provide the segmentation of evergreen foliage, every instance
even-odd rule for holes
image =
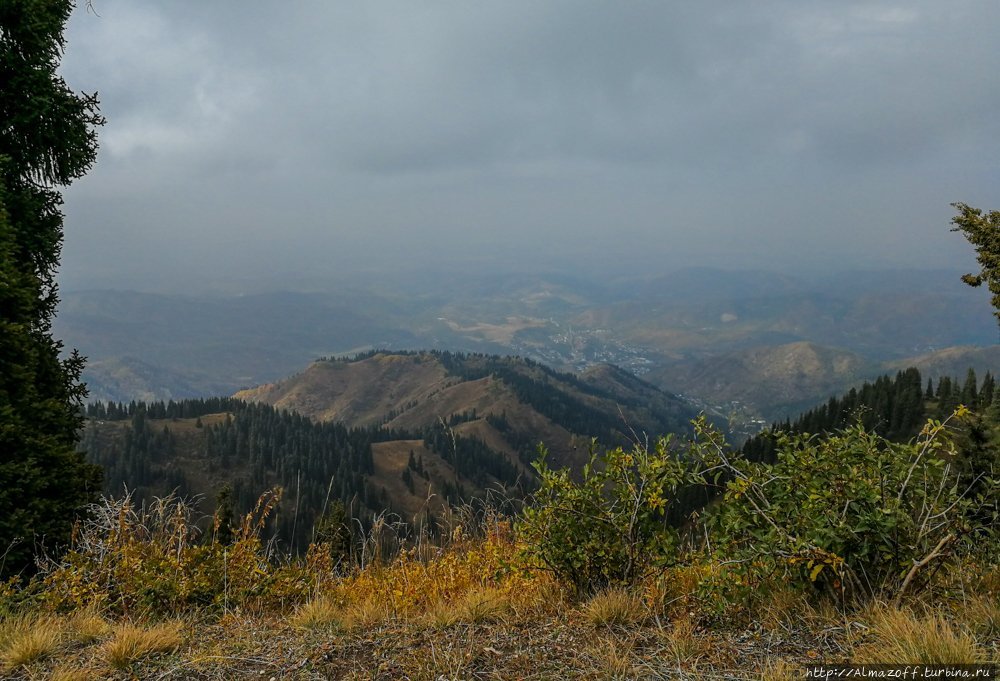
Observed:
[[[213,485],[230,508],[242,514],[253,508],[261,492],[279,485],[285,492],[281,507],[269,521],[269,528],[295,551],[304,550],[312,538],[313,529],[331,499],[342,503],[356,515],[385,509],[379,492],[372,489],[368,478],[374,471],[371,444],[398,438],[399,433],[376,427],[350,429],[340,424],[313,422],[299,414],[227,398],[210,398],[163,403],[91,404],[87,411],[92,421],[84,431],[82,444],[92,461],[106,469],[106,493],[120,495],[126,485],[139,503],[174,491],[184,497]],[[202,421],[202,427],[177,428],[173,420]],[[179,457],[197,457],[197,464],[181,468]],[[100,421],[118,422],[115,428],[101,427]],[[199,470],[204,472],[201,479],[188,479]]]
[[[976,287],[986,283],[992,295],[992,302],[996,316],[1000,322],[1000,211],[995,210],[985,213],[980,209],[971,207],[963,203],[955,203],[951,205],[959,212],[952,220],[952,231],[960,231],[975,248],[980,269],[978,274],[968,273],[961,278],[968,285]]]
[[[425,447],[437,453],[451,466],[455,473],[469,480],[481,489],[501,484],[505,490],[515,487],[518,483],[521,476],[519,469],[515,466],[501,453],[495,451],[478,438],[458,435],[449,426],[439,423],[424,430],[423,437]],[[448,502],[470,501],[469,499],[446,495]]]
[[[748,440],[743,447],[743,455],[752,460],[774,462],[776,449],[775,436],[778,432],[820,434],[833,432],[854,424],[859,423],[872,432],[893,441],[904,441],[916,436],[923,425],[927,411],[926,398],[920,373],[917,369],[911,368],[897,373],[895,377],[883,376],[872,382],[867,382],[859,389],[852,389],[840,398],[831,397],[827,403],[804,413],[793,422],[772,425],[770,430]],[[952,412],[958,403],[951,405],[952,381],[946,377],[939,382],[937,398],[949,406],[945,417]],[[973,374],[971,389],[975,393],[975,380]],[[943,388],[946,392],[945,399],[940,395]]]
[[[35,542],[58,545],[68,541],[75,514],[99,492],[99,470],[85,462],[74,446],[80,422],[78,408],[86,389],[79,382],[83,361],[76,353],[60,359],[61,343],[52,337],[51,324],[58,300],[55,278],[63,236],[62,199],[58,189],[87,173],[96,158],[96,126],[103,124],[95,95],[74,94],[57,72],[64,45],[63,28],[74,5],[68,1],[35,2],[24,0],[6,0],[0,4],[0,254],[0,576],[29,567]]]
[[[440,455],[455,477],[435,491],[453,505],[471,500],[478,490],[501,488],[505,494],[529,485],[522,469],[478,438],[459,435],[451,427],[478,418],[474,411],[458,413],[418,432],[406,432],[379,426],[352,428],[333,423],[315,423],[299,414],[229,398],[207,398],[164,402],[94,403],[87,406],[88,423],[81,442],[90,460],[105,469],[105,494],[120,495],[127,488],[140,503],[171,493],[188,496],[211,489],[218,508],[229,507],[229,514],[250,511],[261,492],[279,485],[284,491],[282,505],[268,522],[268,529],[296,553],[305,550],[328,509],[341,505],[349,515],[361,519],[394,508],[394,501],[383,488],[373,488],[372,443],[396,440],[423,440],[426,447]],[[401,479],[412,495],[417,490],[415,476],[430,477],[411,450]],[[225,513],[217,518],[218,532],[226,533]]]

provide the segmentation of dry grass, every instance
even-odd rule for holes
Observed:
[[[803,677],[802,667],[794,665],[782,659],[768,661],[764,666],[760,673],[760,681],[795,681]]]
[[[181,622],[169,622],[148,628],[143,628],[130,623],[121,624],[115,629],[112,639],[103,645],[102,650],[106,661],[113,668],[121,670],[127,668],[136,662],[157,653],[164,653],[176,651],[183,642]]]
[[[66,620],[65,627],[67,638],[72,641],[84,645],[89,645],[107,636],[111,629],[110,624],[100,615],[96,612],[91,610],[84,610],[75,613]]]
[[[583,607],[583,612],[589,622],[596,626],[632,625],[641,622],[649,614],[639,595],[624,589],[615,588],[602,591],[591,598]]]
[[[673,622],[671,627],[666,633],[664,642],[665,646],[665,656],[673,662],[678,668],[687,668],[695,666],[709,651],[708,644],[698,633],[695,621],[689,617],[684,617]]]
[[[1000,599],[990,595],[979,594],[968,599],[961,609],[963,619],[977,636],[983,639],[997,639],[1000,635]]]
[[[874,639],[856,649],[855,654],[856,661],[864,663],[897,663],[902,660],[910,664],[965,664],[981,661],[982,657],[974,637],[951,623],[940,614],[932,614],[921,617],[908,610],[881,605],[871,609],[870,620]]]
[[[511,605],[503,592],[491,587],[471,588],[453,600],[441,600],[431,606],[423,618],[427,623],[436,628],[446,628],[460,623],[478,624],[503,621],[512,611]]]
[[[343,628],[344,618],[343,609],[334,602],[327,598],[321,596],[299,607],[288,622],[294,627],[309,630],[327,630]]]
[[[232,608],[214,618],[208,611],[185,621],[153,626],[148,618],[112,625],[110,612],[83,609],[59,618],[44,611],[0,620],[0,677],[77,681],[111,678],[155,678],[163,674],[165,664],[194,678],[300,678],[404,678],[433,680],[459,678],[521,678],[654,679],[735,678],[774,681],[799,677],[796,662],[834,660],[945,663],[981,661],[997,655],[1000,609],[995,591],[976,580],[936,590],[923,606],[916,595],[906,601],[913,611],[877,606],[861,611],[777,585],[757,592],[749,606],[710,602],[703,587],[717,569],[708,563],[670,570],[630,589],[610,589],[579,605],[549,575],[505,568],[516,547],[501,537],[465,540],[429,556],[405,555],[387,565],[374,565],[322,583],[321,595],[294,610]]]
[[[343,615],[342,623],[346,627],[352,629],[369,629],[385,623],[393,618],[393,614],[390,608],[385,604],[376,600],[370,601],[356,601],[348,604],[342,611]]]
[[[9,671],[41,661],[55,653],[61,645],[63,638],[63,629],[59,621],[49,617],[40,618],[17,618],[6,622],[0,637],[0,670]]]
[[[637,660],[634,651],[635,644],[633,639],[620,640],[612,637],[606,637],[598,639],[595,644],[589,647],[588,656],[593,661],[595,674],[598,678],[620,680],[635,678],[634,670]]]
[[[55,668],[49,677],[49,681],[96,681],[100,678],[95,672],[85,669],[64,665],[60,665]]]
[[[646,588],[649,601],[662,615],[672,616],[689,610],[697,599],[696,593],[700,583],[705,578],[705,568],[701,566],[679,566],[666,570],[660,575],[649,583]]]
[[[774,631],[788,631],[798,626],[803,614],[803,598],[802,594],[789,587],[779,587],[770,590],[764,600],[764,605],[758,612],[757,620],[766,629]]]
[[[474,655],[472,650],[469,646],[458,643],[448,642],[437,643],[431,642],[428,647],[421,655],[415,656],[416,664],[408,675],[414,681],[436,681],[440,679],[460,679],[469,678]]]

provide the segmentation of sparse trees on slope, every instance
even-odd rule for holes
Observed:
[[[0,252],[0,557],[0,574],[16,571],[30,564],[33,542],[40,539],[57,543],[69,538],[74,513],[99,491],[99,469],[84,462],[75,445],[80,420],[79,403],[86,391],[79,381],[82,359],[75,354],[65,360],[60,358],[61,343],[51,336],[51,323],[58,299],[55,278],[63,235],[60,188],[86,173],[95,160],[97,145],[95,126],[102,124],[96,96],[76,95],[56,72],[64,46],[63,27],[74,5],[69,1],[6,0],[0,4]]]

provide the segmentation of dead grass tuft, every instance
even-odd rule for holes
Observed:
[[[623,589],[614,588],[603,591],[592,597],[583,607],[583,612],[589,621],[596,626],[630,625],[639,623],[649,614],[640,596]]]
[[[107,636],[111,629],[110,624],[96,612],[91,610],[84,610],[75,613],[66,620],[65,627],[66,634],[68,639],[79,644],[86,645],[93,643]]]
[[[758,614],[758,620],[763,627],[770,631],[788,631],[793,630],[802,617],[804,597],[801,593],[789,587],[779,587],[772,588],[767,594],[766,599]]]
[[[461,623],[477,624],[503,621],[513,610],[504,593],[493,587],[481,587],[468,590],[452,601],[440,600],[427,611],[424,619],[434,628],[446,628]]]
[[[128,623],[123,624],[116,628],[112,639],[105,643],[103,647],[104,656],[110,666],[116,669],[125,669],[137,661],[157,653],[173,652],[182,645],[181,623],[177,621],[156,625],[147,629]]]
[[[593,661],[596,678],[618,680],[622,680],[635,678],[634,671],[637,660],[634,650],[635,644],[634,640],[623,640],[612,637],[600,638],[595,644],[589,647],[589,656]]]
[[[18,618],[7,622],[0,638],[0,669],[10,671],[44,659],[52,655],[60,646],[63,636],[63,631],[59,621],[49,617],[40,618]]]
[[[374,627],[389,621],[393,616],[391,609],[384,603],[374,600],[349,603],[342,611],[343,617],[342,622],[345,627],[351,629],[357,628],[366,629]]]
[[[319,597],[299,607],[290,619],[290,624],[296,628],[310,630],[327,630],[343,628],[344,623],[343,609],[330,599],[323,597]]]
[[[870,619],[874,639],[856,649],[856,661],[863,663],[897,663],[903,659],[910,664],[959,664],[979,661],[981,657],[974,637],[954,626],[940,614],[932,614],[921,617],[917,616],[910,610],[880,605],[871,610]]]
[[[778,659],[774,660],[768,660],[765,664],[760,673],[760,681],[795,681],[802,678],[803,674],[802,668],[783,659]]]
[[[704,574],[704,568],[697,566],[678,566],[666,570],[647,585],[647,594],[650,604],[660,613],[669,617],[688,610],[697,602],[697,591]]]
[[[683,617],[673,622],[665,637],[665,654],[677,667],[688,668],[693,666],[707,654],[709,647],[708,642],[698,635],[696,623],[691,617]]]
[[[1000,600],[988,595],[979,594],[970,598],[961,608],[959,612],[963,621],[968,623],[971,630],[980,637],[987,640],[996,639],[1000,634]]]
[[[92,671],[85,669],[59,665],[55,668],[49,677],[49,681],[96,681],[99,677]]]

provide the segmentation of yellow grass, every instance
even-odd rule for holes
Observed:
[[[980,638],[988,640],[1000,638],[1000,599],[990,595],[979,594],[969,598],[961,609],[962,618],[968,625]]]
[[[623,641],[610,637],[599,639],[595,644],[589,647],[589,656],[593,661],[598,679],[622,680],[635,678],[633,671],[636,660],[634,653],[634,641],[630,640]]]
[[[67,638],[77,643],[87,645],[105,637],[110,632],[111,626],[105,619],[95,612],[90,610],[84,610],[75,613],[66,620],[65,627]]]
[[[109,665],[116,669],[125,669],[137,661],[157,653],[173,652],[179,648],[182,642],[181,622],[171,622],[143,628],[127,622],[117,627],[111,640],[103,645],[104,656]]]
[[[919,617],[909,610],[885,606],[880,606],[872,609],[870,617],[874,639],[858,648],[855,657],[858,662],[867,663],[946,664],[974,663],[982,660],[975,638],[951,623],[940,614],[935,614]]]
[[[299,607],[290,619],[290,624],[297,628],[309,630],[335,629],[344,626],[344,616],[342,608],[328,598],[321,596]]]
[[[96,681],[100,677],[90,670],[66,666],[59,666],[54,669],[49,677],[49,681]]]
[[[434,627],[445,628],[461,622],[473,624],[502,621],[511,611],[511,605],[504,593],[494,587],[474,587],[450,600],[441,600],[431,606],[426,613],[426,620]]]
[[[672,623],[671,627],[667,632],[665,638],[665,657],[678,667],[688,668],[697,664],[709,651],[709,645],[703,638],[698,635],[695,621],[689,617],[684,617]]]
[[[368,629],[376,627],[388,621],[393,617],[393,613],[384,603],[376,601],[355,601],[348,604],[343,610],[343,623],[345,627],[353,629]]]
[[[628,625],[637,623],[643,620],[647,614],[647,610],[642,601],[640,596],[625,589],[614,588],[603,591],[592,597],[583,607],[583,613],[591,623],[597,626]]]
[[[9,671],[43,660],[53,654],[61,644],[63,632],[59,622],[52,618],[45,617],[41,618],[20,618],[7,622],[0,638],[0,670]]]
[[[406,671],[405,677],[413,681],[437,681],[441,679],[464,679],[471,678],[470,669],[474,656],[474,651],[469,644],[461,641],[432,641],[428,642],[427,648],[417,651],[413,651],[405,658],[403,667]]]
[[[760,672],[760,681],[796,681],[804,676],[801,667],[792,664],[782,659],[768,661]]]

